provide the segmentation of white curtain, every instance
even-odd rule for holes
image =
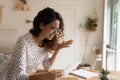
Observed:
[[[117,9],[118,16],[117,19],[118,22],[117,23],[117,40],[116,47],[117,51],[116,56],[116,70],[120,70],[120,63],[119,65],[120,59],[120,0],[118,0],[118,2],[116,6],[117,6],[116,10]]]
[[[117,70],[119,69],[120,71],[120,64],[118,62],[120,61],[119,57],[120,59],[120,10],[119,8],[120,4],[120,0],[108,0],[107,8],[108,6],[107,11],[107,15],[108,13],[107,18],[107,37],[106,35],[107,39],[106,37],[107,41],[107,69],[112,70]]]
[[[108,68],[110,69],[115,68],[112,70],[116,69],[114,70],[120,70],[120,63],[119,65],[120,59],[120,0],[111,0],[112,2],[111,7],[112,5],[111,10],[111,21],[110,25],[111,23],[110,28],[110,36],[111,34],[110,39],[110,44],[109,44],[111,49],[114,50],[115,50],[115,52],[109,53],[108,56]],[[114,62],[113,63],[113,64],[110,63]],[[110,67],[111,65],[112,67],[113,68]]]

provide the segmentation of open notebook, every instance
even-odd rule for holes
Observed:
[[[87,79],[97,77],[99,76],[99,74],[94,72],[89,71],[82,69],[80,69],[76,70],[77,66],[82,62],[80,61],[78,61],[74,63],[67,66],[64,70],[64,76],[67,76],[69,74],[75,75],[84,79]]]
[[[72,64],[69,64],[64,70],[64,76],[67,76],[71,71],[76,69],[77,67],[81,62],[82,61],[78,61]]]
[[[93,72],[81,69],[77,70],[74,70],[69,73],[75,75],[84,79],[88,79],[96,77],[100,76],[99,75],[98,73]]]

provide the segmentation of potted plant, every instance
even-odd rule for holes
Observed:
[[[101,73],[100,80],[108,80],[108,76],[110,73],[108,70],[102,69],[101,68],[100,73]]]
[[[97,19],[95,18],[96,19],[88,17],[85,24],[85,28],[90,31],[96,31],[97,23]]]

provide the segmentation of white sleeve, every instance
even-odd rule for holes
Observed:
[[[46,71],[48,71],[51,67],[52,66],[49,61],[49,59],[52,55],[52,54],[48,52],[46,55],[44,60],[43,61],[43,66]]]
[[[26,53],[27,49],[25,44],[23,40],[19,39],[16,44],[15,48],[13,52],[14,64],[15,64],[14,68],[15,70],[16,80],[28,80],[29,76],[30,75],[26,73]]]

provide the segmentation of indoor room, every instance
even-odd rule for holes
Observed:
[[[5,69],[3,66],[7,64],[7,62],[10,66],[10,62],[16,64],[20,62],[21,66],[18,67],[23,67],[25,71],[18,73],[18,77],[20,73],[23,77],[23,72],[26,76],[27,74],[27,79],[20,78],[19,80],[27,80],[29,76],[29,79],[30,80],[89,80],[87,79],[91,78],[91,80],[119,80],[120,78],[120,63],[119,65],[120,57],[120,51],[119,47],[120,42],[119,38],[120,14],[120,0],[0,0],[0,65],[2,65],[1,71],[0,72],[0,76],[7,73],[2,73],[3,69]],[[23,40],[24,43],[21,47],[19,43],[22,37],[22,35],[29,34],[30,36],[30,32],[35,26],[35,18],[40,15],[39,11],[44,12],[45,9],[49,9],[55,11],[56,11],[54,17],[56,14],[56,16],[53,21],[59,21],[58,26],[53,23],[53,26],[52,26],[52,22],[46,26],[44,22],[39,22],[40,20],[37,21],[36,26],[38,23],[38,28],[39,26],[42,31],[43,29],[43,34],[42,39],[43,38],[45,34],[49,33],[49,29],[45,32],[44,32],[46,28],[42,28],[49,26],[55,27],[55,29],[50,28],[52,32],[49,36],[44,39],[40,42],[42,43],[37,43],[38,37],[42,38],[40,36],[34,36],[31,37],[34,44],[31,43],[32,46],[29,48],[25,47],[25,48],[27,52],[26,52],[22,54],[22,52],[20,48],[24,48],[25,43],[27,47],[29,45],[31,44],[26,44],[28,38],[24,39]],[[34,77],[34,79],[31,78],[31,72],[28,76],[27,72],[27,69],[33,70],[32,74],[38,72],[43,72],[43,70],[47,70],[46,74],[43,75],[49,74],[49,71],[60,71],[63,76],[59,78],[38,79],[38,77]],[[44,48],[49,51],[48,56],[47,55],[48,59],[45,58],[42,62],[42,56],[41,60],[39,56],[33,49],[34,49],[33,45],[38,46],[36,47],[42,49]],[[12,75],[6,75],[8,76],[0,77],[0,80],[17,80],[17,77],[16,77]],[[106,79],[102,79],[101,74],[102,76],[102,71],[106,71],[107,78]],[[45,59],[49,61],[49,63],[46,63],[47,67],[45,67],[43,63]],[[50,15],[46,13],[42,14],[45,15],[52,20]],[[76,72],[74,73],[75,70],[83,72],[84,75],[81,74]],[[14,70],[14,68],[10,68],[14,71],[8,74],[10,74],[15,72],[20,70]],[[52,41],[56,44],[53,45],[52,45],[48,42]],[[37,67],[32,65],[37,63]],[[62,27],[62,23],[61,19],[63,19],[63,25]],[[26,60],[31,58],[32,62],[28,60]],[[38,62],[35,61],[39,58]],[[54,39],[52,39],[48,37],[52,37]],[[29,52],[32,53],[30,56]],[[49,55],[49,53],[54,53],[52,54]],[[54,40],[55,36],[57,38]],[[21,53],[20,55],[16,53]],[[39,59],[40,61],[42,63],[39,63]],[[44,17],[47,19],[45,16],[41,16]],[[33,66],[34,67],[29,67],[29,66]],[[42,36],[42,32],[41,30],[41,34]],[[16,48],[18,45],[18,49]],[[21,57],[20,59],[17,57]],[[44,56],[43,54],[40,55]],[[15,69],[17,69],[16,66]],[[49,45],[48,47],[46,46]],[[62,49],[60,50],[57,49]],[[24,61],[22,62],[19,61]],[[39,34],[40,35],[40,31]],[[56,39],[56,43],[55,42]]]

